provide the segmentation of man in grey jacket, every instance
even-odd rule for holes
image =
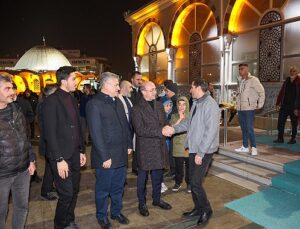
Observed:
[[[190,181],[193,201],[195,206],[193,210],[189,212],[186,212],[182,215],[189,217],[198,216],[199,218],[197,222],[198,225],[206,223],[212,215],[212,208],[207,198],[205,190],[202,186],[202,182],[212,158],[214,152],[218,151],[219,143],[219,121],[220,115],[218,106],[215,100],[210,95],[208,91],[208,84],[202,79],[195,79],[192,83],[190,92],[194,101],[191,109],[189,118],[185,121],[173,127],[168,126],[164,127],[164,133],[171,134],[183,132],[187,131],[187,137],[185,147],[189,149]]]
[[[237,152],[244,153],[249,153],[248,141],[250,140],[251,150],[251,155],[254,156],[258,154],[256,146],[256,143],[254,131],[254,126],[255,110],[263,107],[265,99],[265,93],[264,88],[257,77],[250,75],[248,68],[248,64],[244,63],[239,65],[239,70],[238,87],[237,104],[237,108],[240,126],[242,131],[243,145],[239,148],[234,150]]]

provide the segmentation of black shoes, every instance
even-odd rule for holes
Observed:
[[[129,222],[128,218],[127,218],[121,213],[120,215],[116,216],[111,216],[112,221],[113,220],[117,220],[120,224],[129,224]]]
[[[284,143],[284,140],[279,138],[275,140],[274,139],[273,143]]]
[[[110,221],[107,219],[103,219],[105,220],[98,220],[98,222],[102,229],[110,229],[111,227]]]
[[[275,140],[274,139],[273,143],[284,143],[284,140],[279,138]],[[286,143],[289,144],[295,144],[296,142],[297,141],[293,138],[292,138]]]
[[[289,139],[291,140],[286,143],[288,144],[295,144],[296,142],[296,140],[292,138],[293,139]]]
[[[139,205],[139,212],[142,216],[146,217],[149,216],[149,212],[146,204],[142,204],[144,205]]]
[[[50,201],[56,200],[57,198],[56,194],[53,192],[49,192],[45,195],[42,194],[41,196],[43,200]]]
[[[153,206],[157,206],[165,210],[169,210],[173,207],[171,205],[162,200],[159,200],[161,201],[157,203],[153,202],[152,204]]]
[[[194,208],[194,209],[188,212],[184,212],[183,215],[185,217],[190,218],[191,217],[200,216],[200,214],[198,210]]]
[[[203,212],[197,222],[197,225],[201,225],[207,223],[212,215],[213,211],[212,213],[212,210],[207,211]]]

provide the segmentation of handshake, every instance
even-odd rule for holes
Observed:
[[[167,125],[165,126],[164,126],[162,130],[162,134],[167,137],[171,137],[175,132],[175,129],[172,127]]]

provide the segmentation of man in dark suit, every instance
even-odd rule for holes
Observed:
[[[136,135],[136,149],[139,172],[138,171],[137,192],[139,203],[139,211],[142,216],[148,216],[149,212],[146,203],[146,186],[149,172],[151,173],[153,205],[166,210],[171,209],[171,205],[161,200],[161,185],[163,178],[163,169],[167,166],[168,158],[165,140],[162,131],[163,127],[166,123],[164,110],[162,104],[156,100],[156,88],[153,82],[147,81],[140,88],[143,97],[139,101],[137,105],[133,106],[132,117],[133,124]]]
[[[142,96],[140,89],[140,85],[141,86],[143,82],[142,78],[142,74],[138,71],[134,71],[132,74],[131,83],[132,81],[132,90],[131,94],[130,99],[131,100],[133,105],[136,105]],[[135,151],[135,149],[132,153],[132,173],[136,175],[138,174],[137,157]],[[135,138],[134,141],[135,143]]]
[[[142,74],[138,71],[134,71],[132,74],[132,76],[131,80],[133,89],[131,93],[131,97],[130,97],[133,104],[133,105],[137,104],[138,100],[142,97],[142,95],[140,91],[140,86],[141,86],[143,82],[142,78]]]
[[[128,155],[132,150],[132,140],[127,119],[123,105],[117,96],[120,90],[119,83],[119,77],[115,74],[110,72],[106,72],[101,75],[100,87],[101,91],[90,100],[87,105],[86,116],[92,139],[91,164],[96,171],[96,215],[98,222],[103,229],[107,229],[111,227],[107,214],[109,196],[111,199],[111,219],[116,220],[121,224],[128,224],[129,220],[121,213],[122,207],[122,197],[126,175]]]
[[[71,92],[75,91],[77,85],[76,81],[75,68],[69,66],[65,66],[58,69],[56,73],[57,82],[59,87],[54,93],[45,99],[45,104],[43,107],[42,113],[44,122],[44,133],[46,148],[46,155],[49,159],[51,169],[53,173],[55,185],[58,191],[59,198],[57,203],[54,221],[54,229],[72,228],[76,228],[74,210],[76,205],[77,197],[79,191],[80,173],[80,167],[84,165],[86,161],[86,157],[84,153],[84,147],[81,128],[80,127],[79,113],[77,103],[70,93]]]

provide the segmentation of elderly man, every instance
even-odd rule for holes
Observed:
[[[131,94],[133,90],[132,84],[128,81],[127,80],[123,80],[122,82],[121,80],[120,87],[119,98],[123,104],[128,121],[130,124],[131,126],[131,114],[132,106],[133,106],[132,102],[129,98],[131,97]]]
[[[251,150],[251,155],[254,156],[258,154],[256,146],[255,134],[254,133],[254,128],[255,110],[263,107],[265,99],[265,93],[264,88],[257,77],[253,76],[249,73],[248,64],[243,63],[239,65],[238,89],[237,102],[237,108],[240,126],[242,131],[243,145],[239,148],[234,150],[237,152],[244,153],[249,153],[250,151],[248,145],[248,140],[250,140]]]
[[[109,196],[111,199],[111,219],[116,220],[121,224],[128,224],[129,220],[121,213],[122,207],[122,197],[126,175],[128,155],[132,150],[132,140],[127,119],[122,102],[118,99],[119,89],[119,77],[115,74],[110,72],[106,72],[101,75],[100,88],[101,91],[94,96],[87,104],[87,120],[91,135],[92,141],[91,162],[92,168],[96,169],[96,215],[98,222],[103,229],[109,229],[111,225],[107,215]]]
[[[54,181],[58,194],[59,198],[57,203],[54,221],[54,228],[59,229],[68,228],[72,229],[78,227],[75,222],[75,208],[79,191],[80,177],[80,167],[84,165],[86,161],[86,157],[84,153],[85,148],[84,146],[77,103],[71,93],[75,91],[77,86],[75,68],[70,66],[62,66],[56,72],[56,76],[59,87],[54,93],[50,95],[44,100],[44,104],[42,110],[42,119],[44,120],[43,131],[46,149],[45,147],[46,156],[49,160],[50,166],[53,173]]]
[[[6,228],[5,227],[10,191],[12,195],[13,212],[12,227],[14,229],[19,229],[24,228],[28,211],[28,203],[30,183],[30,175],[33,175],[35,168],[35,155],[33,154],[27,133],[27,126],[25,118],[20,109],[13,102],[15,94],[12,83],[12,79],[8,76],[0,74],[0,136],[0,194],[0,228]]]
[[[140,89],[143,96],[133,108],[132,117],[133,124],[136,135],[136,149],[139,172],[138,171],[137,188],[137,192],[139,204],[139,211],[142,216],[148,216],[149,212],[146,203],[146,196],[147,192],[146,187],[149,171],[151,175],[152,185],[152,196],[153,200],[152,204],[166,210],[171,209],[171,205],[161,200],[161,185],[163,178],[163,170],[167,165],[167,156],[165,140],[162,131],[163,127],[166,123],[164,110],[162,104],[156,100],[156,88],[153,82],[148,81],[143,84]]]
[[[279,111],[279,114],[277,127],[278,131],[278,135],[277,139],[272,142],[277,143],[283,143],[284,141],[284,129],[286,121],[288,116],[290,116],[290,118],[292,126],[292,133],[291,138],[288,142],[288,144],[294,144],[296,143],[296,139],[298,122],[298,118],[295,113],[296,108],[296,104],[297,92],[300,82],[300,80],[298,77],[298,72],[297,68],[294,66],[290,68],[290,76],[286,78],[285,82],[284,82],[278,95],[276,103],[276,107]]]
[[[167,126],[164,128],[164,132],[169,134],[179,133],[187,131],[187,135],[185,148],[189,148],[189,164],[190,172],[189,170],[192,196],[195,207],[192,211],[182,213],[186,217],[198,216],[199,218],[197,222],[198,225],[206,223],[210,218],[212,214],[212,209],[202,184],[205,174],[212,159],[213,153],[218,150],[219,142],[219,108],[217,103],[210,95],[208,88],[208,84],[202,79],[195,79],[192,83],[190,91],[194,102],[190,112],[190,116],[184,121],[172,127]]]

